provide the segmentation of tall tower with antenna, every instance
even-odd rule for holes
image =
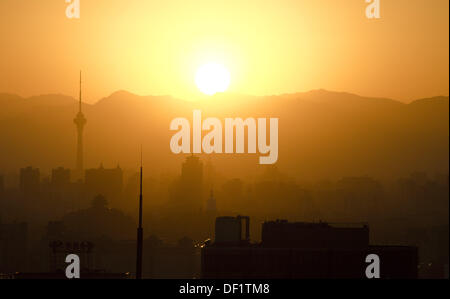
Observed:
[[[82,85],[81,76],[81,70],[80,73],[80,79],[79,102],[79,110],[74,120],[77,130],[77,142],[76,165],[76,174],[77,179],[83,178],[82,177],[84,168],[83,161],[83,134],[84,126],[86,125],[87,121],[83,113],[82,112],[82,88],[81,83]]]

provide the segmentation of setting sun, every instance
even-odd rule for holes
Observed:
[[[199,90],[203,93],[210,96],[215,94],[219,92],[224,92],[228,89],[230,82],[230,74],[228,70],[222,65],[215,63],[209,63],[200,67],[197,71],[195,79],[196,84]]]

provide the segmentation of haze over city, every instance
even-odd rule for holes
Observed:
[[[229,279],[380,278],[378,274],[365,271],[368,256],[382,259],[382,278],[448,278],[449,212],[449,4],[448,0],[419,0],[371,1],[381,3],[380,18],[368,18],[366,0],[169,1],[63,1],[0,0],[0,278],[68,278],[66,256],[76,254],[81,260],[81,277],[94,278],[223,278]],[[172,139],[178,128],[171,125],[175,119],[184,122],[189,143],[184,147],[184,139]],[[66,8],[81,2],[79,18],[69,17]],[[227,137],[202,142],[214,132]],[[260,131],[260,120],[270,122],[270,129]],[[243,125],[226,127],[227,120]],[[221,129],[200,122],[198,116]]]

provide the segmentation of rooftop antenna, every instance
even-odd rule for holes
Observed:
[[[141,150],[140,171],[140,185],[139,206],[139,222],[137,230],[137,249],[136,270],[136,279],[142,279],[142,265],[143,245],[143,238],[142,217],[142,207],[143,199],[142,190],[143,168],[143,161],[142,156],[143,158],[142,149],[142,144],[141,146]]]
[[[80,82],[79,97],[79,111],[81,114],[82,108],[82,72],[80,69]]]

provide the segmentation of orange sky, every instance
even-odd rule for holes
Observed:
[[[230,92],[258,95],[286,93],[322,88],[380,97],[389,97],[404,101],[449,93],[449,0],[381,0],[381,20],[368,20],[365,16],[365,0],[275,0],[244,1],[182,0],[151,1],[147,0],[81,0],[81,20],[68,20],[65,15],[66,4],[64,0],[0,0],[0,91],[27,96],[48,93],[62,93],[76,97],[78,69],[83,69],[85,76],[84,93],[86,102],[94,102],[116,90],[123,89],[142,95],[168,94],[189,99],[199,95],[194,82],[196,68],[211,61],[225,65],[231,73]]]

